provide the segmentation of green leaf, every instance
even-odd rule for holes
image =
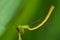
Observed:
[[[22,40],[56,40],[60,39],[59,36],[60,38],[59,34],[60,36],[59,32],[60,34],[60,18],[59,20],[60,14],[60,10],[59,12],[60,8],[60,1],[58,0],[0,0],[0,40],[18,40],[18,33],[16,29],[16,27],[20,26],[18,25],[31,25],[32,27],[35,26],[37,26],[35,25],[41,23],[42,20],[43,22],[43,20],[47,14],[49,9],[52,4],[53,6],[54,4],[55,8],[52,14],[47,22],[40,28],[36,30],[32,31],[30,31],[26,29],[23,31],[25,31],[23,36],[22,34]],[[35,23],[37,24],[31,24],[37,20],[38,19],[40,20],[37,22]],[[26,26],[22,26],[24,27]]]

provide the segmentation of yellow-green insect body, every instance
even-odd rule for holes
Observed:
[[[19,38],[19,40],[23,40],[21,38],[21,36],[24,32],[24,28],[25,29],[29,28],[29,25],[20,25],[15,29],[17,29]]]
[[[19,25],[17,28],[19,36],[19,38],[22,36],[19,34],[23,34],[24,33],[24,29],[33,30],[37,29],[46,23],[50,16],[55,7],[52,5],[50,8],[50,9],[47,15],[43,21],[38,25],[36,27],[30,28],[29,25]],[[18,39],[20,40],[22,39]]]
[[[22,35],[24,33],[24,29],[28,29],[29,27],[29,25],[20,25],[17,27],[18,33],[19,31]]]

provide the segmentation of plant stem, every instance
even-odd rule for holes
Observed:
[[[20,33],[18,33],[18,36],[19,40],[22,40],[21,37]]]

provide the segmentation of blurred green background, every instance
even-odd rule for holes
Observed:
[[[22,36],[22,40],[60,40],[60,0],[0,0],[0,40],[18,40],[18,34],[16,28],[18,25],[27,25],[36,26],[34,25],[38,24],[44,19],[48,12],[51,5],[54,5],[55,7],[55,8],[52,14],[49,19],[42,27],[38,29],[33,31],[25,30],[25,32]],[[34,24],[31,24],[37,20],[38,19],[40,20]]]

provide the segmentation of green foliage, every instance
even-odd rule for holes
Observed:
[[[58,0],[22,0],[24,1],[20,0],[0,0],[0,40],[18,40],[18,33],[16,29],[16,27],[18,27],[20,25],[29,25],[33,22],[35,22],[35,20],[40,19],[39,22],[40,23],[45,17],[46,16],[51,5],[54,5],[55,7],[55,8],[51,16],[47,22],[45,23],[47,24],[45,24],[40,28],[36,30],[32,31],[30,31],[26,29],[25,30],[24,34],[22,36],[22,40],[59,40],[60,38],[59,39],[60,35],[59,32],[60,34],[60,17],[59,19],[60,15],[60,11],[59,13],[60,7],[60,1]],[[35,24],[30,25],[33,26],[35,26]],[[37,22],[36,22],[37,24],[39,23]]]

